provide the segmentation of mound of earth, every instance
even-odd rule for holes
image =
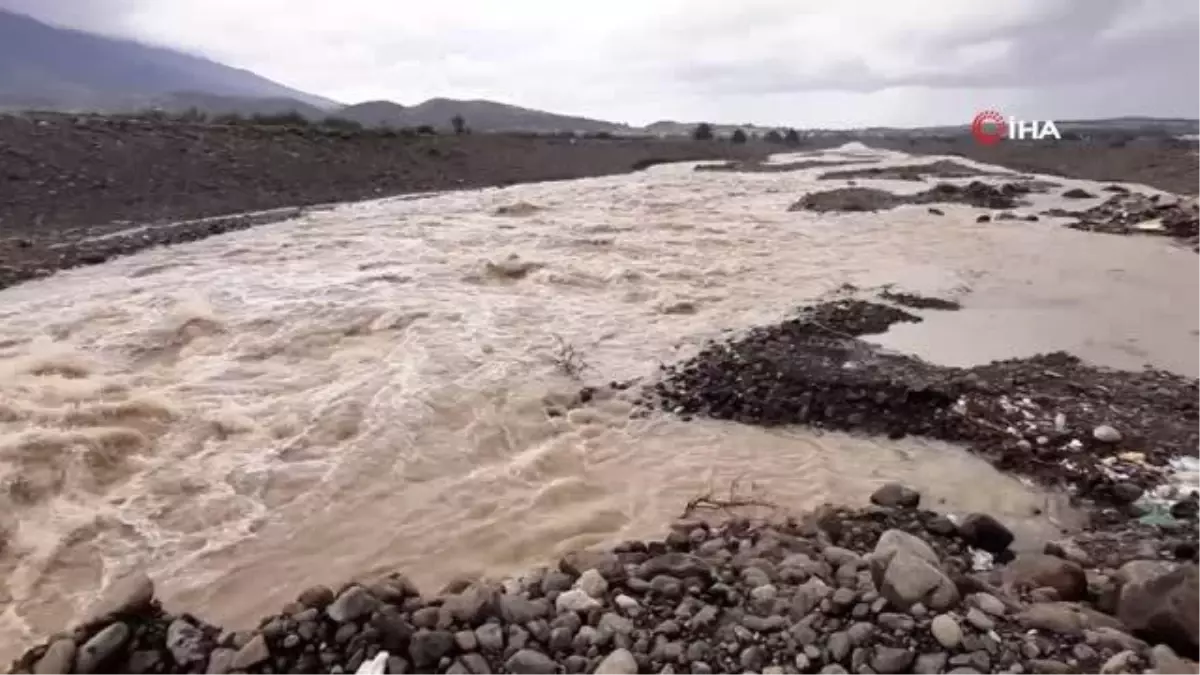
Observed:
[[[1017,198],[1032,191],[1029,186],[1019,183],[1004,183],[997,187],[978,181],[973,181],[964,186],[948,183],[940,183],[927,190],[909,195],[901,195],[873,188],[848,187],[807,194],[789,207],[789,211],[838,212],[869,212],[892,209],[905,204],[909,205],[943,203],[958,203],[982,208],[999,209],[1009,209],[1025,203]]]
[[[922,181],[928,178],[965,178],[1004,175],[983,170],[950,160],[940,160],[933,163],[887,167],[872,167],[828,172],[821,175],[819,180],[856,179],[882,179],[912,181]]]
[[[904,198],[888,191],[879,189],[858,187],[847,187],[807,194],[789,207],[788,211],[839,212],[870,212],[892,209],[906,202]]]
[[[1074,222],[1066,223],[1067,227],[1084,231],[1123,235],[1152,235],[1169,237],[1191,247],[1195,250],[1200,250],[1200,207],[1196,198],[1164,199],[1159,196],[1125,191],[1114,194],[1101,204],[1083,211],[1051,210],[1046,215],[1072,218]]]
[[[316,585],[251,630],[224,630],[190,614],[169,612],[156,600],[153,581],[138,573],[116,584],[84,623],[54,636],[17,658],[8,672],[245,673],[744,673],[938,673],[1195,672],[1197,563],[1172,554],[1185,546],[1195,551],[1195,532],[1121,532],[1117,540],[1138,547],[1138,557],[1089,558],[1089,541],[1063,540],[1046,545],[1048,553],[1010,551],[1013,534],[994,516],[974,512],[959,520],[920,507],[921,494],[903,485],[881,486],[867,508],[824,507],[798,517],[750,518],[738,515],[739,501],[697,497],[662,540],[629,541],[607,550],[572,551],[553,566],[500,582],[477,578],[453,583],[435,597],[424,597],[403,573],[394,572],[334,589]]]
[[[983,163],[1001,166],[1020,171],[1098,181],[1142,184],[1177,194],[1196,195],[1200,181],[1200,164],[1197,160],[1197,144],[1169,140],[1112,144],[1102,141],[1006,142],[988,146],[980,145],[967,134],[953,138],[872,139],[872,145],[904,152],[929,155],[955,155]]]
[[[886,352],[858,337],[883,332],[896,321],[916,322],[922,319],[893,307],[857,300],[841,300],[817,305],[780,324],[757,328],[730,342],[710,344],[692,359],[665,368],[660,380],[645,392],[650,404],[680,415],[700,415],[758,425],[797,424],[898,438],[910,434],[961,443],[1001,469],[1022,474],[1045,485],[1070,488],[1077,496],[1114,509],[1113,518],[1141,514],[1132,504],[1147,490],[1167,481],[1171,460],[1194,455],[1199,440],[1196,380],[1154,370],[1131,372],[1093,367],[1063,352],[1003,361],[965,369],[935,365],[910,356]]]

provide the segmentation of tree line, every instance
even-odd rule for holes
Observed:
[[[801,145],[801,136],[795,128],[789,128],[784,131],[773,129],[762,136],[762,140],[769,143],[793,146]],[[703,141],[714,140],[716,136],[713,125],[706,123],[701,123],[693,131],[692,136],[694,140]],[[739,128],[734,130],[730,137],[731,142],[737,144],[745,143],[750,139],[745,131]]]

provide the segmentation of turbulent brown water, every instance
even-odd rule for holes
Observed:
[[[814,215],[785,210],[804,191],[838,186],[814,180],[821,170],[775,173],[692,172],[692,165],[671,165],[632,175],[348,205],[283,223],[111,261],[0,291],[0,544],[0,657],[13,657],[23,643],[67,624],[109,579],[136,565],[149,570],[167,603],[234,626],[249,624],[308,586],[399,567],[429,590],[465,573],[504,574],[583,545],[658,534],[689,498],[734,482],[792,510],[830,500],[860,503],[878,483],[898,478],[956,510],[985,510],[1043,532],[1055,521],[1028,517],[1036,505],[1058,519],[1071,518],[1055,497],[1033,491],[951,446],[915,441],[885,442],[798,430],[765,430],[727,423],[629,417],[630,402],[612,397],[559,417],[548,413],[581,386],[561,372],[562,345],[570,345],[586,365],[582,380],[594,383],[648,375],[713,336],[783,317],[790,309],[850,282],[863,287],[898,281],[904,289],[957,298],[966,308],[881,337],[881,343],[938,361],[963,363],[1062,348],[1097,362],[1130,368],[1152,363],[1196,376],[1197,266],[1195,254],[1158,240],[1084,234],[1044,222],[974,223],[978,210],[948,205],[940,219],[915,206],[878,214]],[[851,159],[908,163],[910,157],[857,150]],[[926,186],[905,181],[887,187],[912,192]],[[1038,196],[1039,210],[1058,200]]]

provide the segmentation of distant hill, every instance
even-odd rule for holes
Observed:
[[[337,107],[336,102],[287,87],[245,70],[234,68],[182,52],[50,25],[20,14],[0,10],[0,108],[46,108],[62,110],[106,110],[126,108],[178,92],[199,92],[226,97],[293,99],[307,106],[326,108]]]
[[[662,136],[690,136],[701,122],[681,122],[665,120],[649,124],[644,128],[647,133]],[[787,129],[780,127],[771,127],[746,123],[741,125],[732,124],[712,123],[714,133],[719,136],[727,136],[739,129],[751,136],[763,136],[773,130],[783,133]]]
[[[356,121],[368,126],[414,127],[428,125],[438,128],[449,128],[453,117],[461,114],[470,129],[483,132],[496,131],[520,131],[543,132],[566,131],[628,133],[639,131],[627,125],[581,117],[563,115],[485,100],[458,100],[443,98],[435,98],[413,106],[404,106],[386,101],[374,101],[348,106],[337,111],[335,116]]]

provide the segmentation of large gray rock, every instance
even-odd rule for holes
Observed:
[[[153,582],[144,572],[136,571],[121,578],[107,588],[98,601],[90,607],[86,614],[85,624],[91,624],[105,622],[128,615],[135,615],[152,605],[155,591]]]
[[[1037,629],[1065,635],[1082,636],[1085,630],[1094,630],[1105,627],[1121,630],[1122,626],[1118,620],[1082,605],[1062,601],[1056,602],[1036,603],[1027,607],[1017,615],[1016,620],[1026,628]]]
[[[1164,574],[1132,578],[1122,585],[1118,602],[1117,617],[1135,634],[1153,643],[1165,643],[1184,653],[1195,653],[1200,644],[1200,621],[1197,616],[1197,607],[1200,603],[1200,578],[1196,564],[1187,564]],[[1122,569],[1124,576],[1130,576],[1127,567]]]
[[[233,666],[233,660],[237,653],[235,650],[227,648],[218,648],[213,650],[209,657],[207,667],[205,672],[211,675],[224,675],[232,670]]]
[[[872,553],[871,568],[875,583],[881,595],[896,607],[906,610],[918,602],[933,610],[945,610],[957,604],[960,598],[956,585],[936,564],[929,562],[926,558],[906,550],[894,550],[881,558]]]
[[[913,554],[927,561],[936,566],[940,566],[940,559],[934,550],[924,541],[913,535],[898,529],[892,529],[884,532],[877,542],[871,557],[876,559],[887,558],[892,552],[901,551]]]
[[[870,497],[870,501],[874,504],[886,507],[914,508],[918,506],[921,496],[919,492],[899,483],[888,483],[877,489]]]
[[[203,663],[208,657],[208,652],[205,635],[201,629],[183,618],[179,618],[169,624],[166,637],[166,644],[176,663],[186,667],[194,663]]]
[[[53,675],[72,672],[72,667],[75,661],[76,649],[76,643],[70,639],[58,639],[51,643],[44,654],[34,666],[34,675]]]
[[[1066,601],[1081,600],[1087,597],[1088,585],[1086,574],[1082,567],[1075,563],[1055,556],[1037,553],[1021,553],[1005,567],[1002,574],[1004,586],[1018,590],[1030,590],[1038,588],[1053,588],[1058,594],[1059,599]]]
[[[416,667],[424,672],[433,672],[430,670],[437,665],[440,659],[452,650],[455,643],[453,635],[446,631],[420,629],[412,636],[409,647],[410,657]]]
[[[971,546],[992,553],[1000,553],[1006,550],[1014,540],[1014,535],[1008,528],[991,515],[979,513],[971,513],[965,517],[959,525],[958,530],[961,537]]]
[[[1178,675],[1195,675],[1195,673],[1200,672],[1200,668],[1196,662],[1180,657],[1168,645],[1157,645],[1151,651],[1151,660],[1155,673]]]
[[[356,585],[350,587],[341,593],[325,610],[327,615],[336,622],[342,623],[356,620],[371,613],[379,606],[380,602],[365,588]]]
[[[498,612],[499,600],[499,592],[494,588],[481,584],[474,584],[458,594],[450,596],[445,599],[443,606],[456,620],[472,626],[479,625]]]
[[[262,634],[255,634],[233,657],[230,665],[231,670],[244,671],[266,661],[270,658],[269,648]]]
[[[91,637],[78,651],[76,655],[76,670],[80,673],[95,673],[108,661],[116,656],[129,639],[131,635],[131,631],[125,623],[117,622],[108,626]]]

